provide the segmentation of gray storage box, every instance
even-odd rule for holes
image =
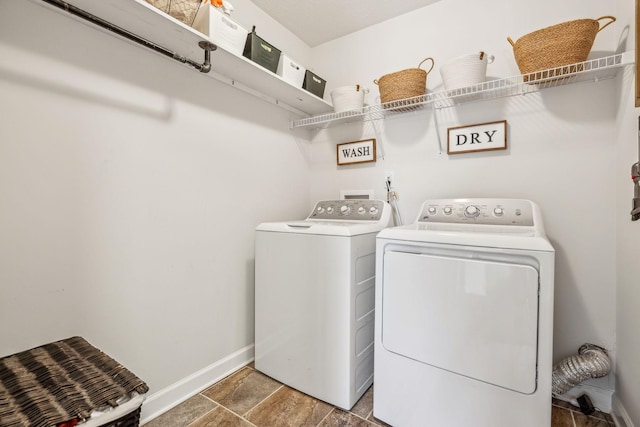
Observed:
[[[251,33],[248,34],[244,48],[243,55],[272,72],[276,73],[280,59],[281,51],[257,35],[254,26]]]
[[[326,82],[326,81],[307,69],[306,72],[302,88],[312,93],[320,98],[323,98]]]

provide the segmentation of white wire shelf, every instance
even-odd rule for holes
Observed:
[[[519,95],[535,92],[550,88],[585,82],[595,82],[615,77],[621,68],[634,63],[633,52],[627,52],[591,60],[583,62],[511,77],[488,81],[480,84],[449,90],[428,93],[424,95],[365,107],[358,109],[335,113],[323,114],[297,120],[290,121],[290,128],[313,127],[329,127],[334,125],[383,119],[390,116],[430,108],[442,109],[452,107],[466,103]]]

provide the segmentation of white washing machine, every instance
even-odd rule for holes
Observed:
[[[350,409],[373,381],[375,261],[375,235],[390,223],[390,206],[381,200],[351,200],[319,201],[307,219],[300,221],[264,223],[257,226],[255,244],[255,369],[291,387],[346,410]]]
[[[515,199],[443,199],[425,201],[415,223],[381,231],[377,238],[374,416],[396,427],[407,427],[428,425],[454,427],[543,427],[551,424],[551,397],[554,266],[554,249],[546,238],[539,208],[531,201]]]

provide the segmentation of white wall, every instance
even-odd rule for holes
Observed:
[[[81,335],[147,381],[153,394],[253,343],[253,239],[255,226],[262,221],[304,216],[310,207],[308,165],[301,147],[287,127],[290,113],[224,85],[192,69],[30,2],[0,1],[0,223],[0,357],[72,335]]]
[[[575,354],[581,344],[588,342],[605,346],[615,359],[616,196],[616,113],[618,93],[615,80],[551,89],[543,93],[465,105],[454,109],[421,112],[377,124],[351,125],[317,132],[314,136],[311,199],[335,197],[342,188],[374,188],[378,197],[384,197],[384,172],[393,170],[405,222],[414,221],[421,202],[428,198],[451,197],[512,197],[532,199],[541,206],[548,236],[556,250],[554,361]],[[510,35],[513,39],[540,28],[571,19],[594,18],[615,13],[609,2],[573,0],[564,2],[545,0],[535,6],[506,0],[444,0],[413,13],[391,20],[315,48],[313,60],[318,63],[340,64],[326,76],[332,87],[360,83],[371,88],[370,102],[375,102],[379,90],[370,82],[385,74],[416,66],[426,56],[435,58],[436,66],[426,82],[430,91],[442,89],[438,66],[454,57],[483,50],[496,56],[495,63],[489,66],[488,76],[503,77],[519,74],[511,48],[505,38]],[[508,151],[447,156],[439,152],[438,135],[446,145],[446,127],[494,121],[508,119]],[[382,147],[377,164],[337,168],[335,164],[335,143],[377,136]],[[593,50],[596,55],[614,54],[622,27],[616,24],[598,34]],[[614,386],[612,376],[598,384],[611,391]]]
[[[337,197],[340,189],[375,189],[376,197],[384,197],[383,175],[393,170],[405,223],[413,220],[422,201],[432,197],[485,196],[530,198],[541,204],[549,237],[556,249],[555,360],[574,353],[582,342],[593,342],[611,349],[618,369],[617,394],[635,424],[640,425],[638,357],[638,271],[633,242],[638,225],[627,220],[631,194],[628,170],[637,156],[636,111],[631,105],[629,78],[550,90],[542,94],[485,102],[437,112],[421,112],[376,124],[350,125],[309,134],[313,144],[287,129],[288,113],[218,83],[190,69],[27,2],[0,2],[0,206],[0,356],[73,335],[82,335],[145,379],[153,394],[253,343],[253,230],[258,222],[304,216],[312,200]],[[518,73],[506,36],[515,39],[538,28],[565,20],[614,14],[621,20],[598,35],[594,52],[614,51],[634,9],[630,0],[616,0],[616,10],[607,2],[590,1],[542,2],[534,7],[505,0],[444,0],[421,10],[316,48],[309,57],[304,44],[289,37],[272,22],[258,22],[261,14],[236,1],[236,19],[247,28],[256,23],[260,34],[328,79],[327,96],[333,87],[359,82],[371,88],[370,103],[378,95],[372,80],[387,73],[415,66],[426,56],[435,57],[436,67],[427,80],[430,91],[440,89],[438,65],[453,57],[483,49],[496,56],[488,75],[502,77]],[[439,153],[438,132],[444,143],[447,127],[503,119],[510,121],[508,151],[451,156]],[[335,143],[378,136],[380,160],[374,165],[335,167]],[[615,287],[618,273],[617,343]]]
[[[640,344],[637,333],[640,329],[640,291],[638,286],[640,275],[640,266],[638,262],[638,242],[640,238],[640,222],[632,222],[629,215],[633,194],[633,187],[630,177],[631,165],[638,160],[639,153],[638,126],[638,118],[640,111],[634,107],[634,74],[630,69],[617,89],[620,96],[617,119],[618,139],[616,178],[617,199],[616,218],[617,253],[617,352],[616,397],[622,406],[623,418],[629,425],[640,426]],[[616,15],[620,17],[620,28],[628,27],[628,32],[622,34],[620,43],[628,50],[633,50],[635,46],[635,15],[634,2],[630,0],[618,0]]]

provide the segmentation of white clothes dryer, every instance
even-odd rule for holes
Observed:
[[[377,237],[374,416],[396,427],[407,427],[428,425],[454,427],[534,427],[549,426],[551,422],[551,398],[554,267],[554,249],[546,238],[539,208],[532,201],[517,199],[441,199],[425,201],[414,224],[382,230]]]
[[[348,411],[369,387],[373,381],[375,261],[375,236],[382,229],[388,226],[391,218],[389,205],[383,201],[350,199],[318,202],[306,220],[298,221],[263,223],[257,227],[255,241],[255,369],[291,387]]]

